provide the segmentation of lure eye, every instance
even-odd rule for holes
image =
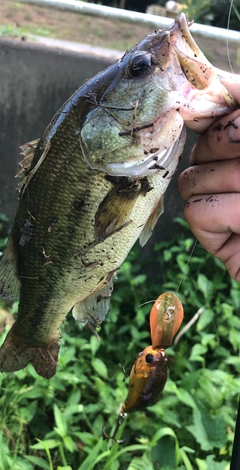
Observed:
[[[146,361],[146,363],[150,364],[153,360],[153,354],[147,354],[145,359]]]
[[[129,69],[131,76],[136,77],[146,76],[151,69],[153,64],[153,60],[151,55],[149,54],[145,54],[141,52],[134,55],[131,59],[129,65]]]

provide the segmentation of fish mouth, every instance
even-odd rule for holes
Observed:
[[[187,79],[193,86],[199,90],[205,89],[208,85],[212,75],[213,67],[208,61],[200,49],[195,42],[190,32],[189,28],[194,22],[189,22],[185,14],[180,14],[176,19],[174,24],[170,28],[170,42],[179,61],[182,71]]]
[[[116,176],[122,176],[124,171],[124,176],[136,178],[153,175],[160,170],[166,170],[172,162],[174,156],[178,151],[181,152],[185,142],[185,132],[183,120],[179,113],[174,110],[171,110],[162,114],[156,121],[144,126],[141,130],[138,131],[138,136],[140,140],[140,145],[142,149],[142,157],[138,159],[129,159],[126,161],[114,162],[106,164],[106,170],[108,174]]]
[[[175,89],[179,90],[182,96],[188,102],[188,106],[183,106],[180,112],[187,126],[200,133],[204,131],[211,123],[212,119],[221,115],[227,114],[236,108],[236,102],[224,86],[220,83],[217,71],[207,59],[195,42],[190,32],[189,28],[193,22],[188,22],[186,15],[181,13],[176,19],[174,24],[169,29],[170,33],[169,40],[170,45],[169,58],[166,70]]]
[[[181,66],[182,71],[189,82],[198,90],[202,90],[209,86],[211,78],[215,75],[213,67],[196,44],[190,32],[189,28],[193,22],[188,22],[186,15],[180,14],[177,18],[172,28],[170,35],[170,40]]]

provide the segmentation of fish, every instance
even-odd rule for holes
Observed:
[[[236,102],[221,83],[215,70],[202,53],[192,38],[186,16],[182,13],[168,29],[150,34],[125,54],[119,61],[90,79],[69,98],[57,112],[39,139],[24,144],[21,148],[23,157],[19,174],[19,204],[7,245],[0,263],[0,296],[10,299],[19,299],[17,318],[0,349],[0,372],[11,372],[19,370],[31,363],[39,375],[49,379],[56,373],[60,343],[60,328],[69,311],[83,325],[93,329],[103,321],[109,309],[114,279],[119,268],[138,238],[141,246],[146,244],[163,210],[163,196],[175,171],[185,143],[187,126],[201,133],[218,116],[231,112],[236,106]]]
[[[116,440],[117,433],[121,425],[126,418],[128,413],[144,410],[149,406],[153,405],[158,401],[166,383],[168,376],[168,359],[165,348],[170,347],[176,334],[181,326],[184,316],[183,306],[178,296],[171,292],[165,292],[156,299],[150,313],[150,329],[152,345],[147,347],[139,354],[132,367],[130,373],[127,397],[122,405],[121,405],[117,422],[113,436],[108,436],[104,431],[104,437],[119,443],[123,441]]]

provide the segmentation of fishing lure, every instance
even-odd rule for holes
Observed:
[[[166,383],[168,374],[168,360],[165,349],[171,345],[174,337],[179,329],[183,320],[184,314],[182,303],[176,295],[167,291],[160,296],[155,302],[150,313],[150,326],[152,345],[145,348],[138,356],[131,369],[127,397],[121,407],[116,427],[112,438],[104,432],[104,438],[109,438],[116,442],[121,443],[115,437],[121,425],[128,413],[142,410],[156,403],[159,399],[161,393]]]

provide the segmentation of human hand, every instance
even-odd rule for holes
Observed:
[[[230,115],[221,118],[210,127],[207,132],[200,136],[191,154],[190,161],[191,166],[180,175],[178,182],[178,189],[182,197],[186,201],[184,215],[193,233],[206,250],[222,261],[232,278],[240,282],[240,109],[235,111]],[[232,83],[221,80],[234,97],[240,104],[240,78],[237,83],[235,78]]]

